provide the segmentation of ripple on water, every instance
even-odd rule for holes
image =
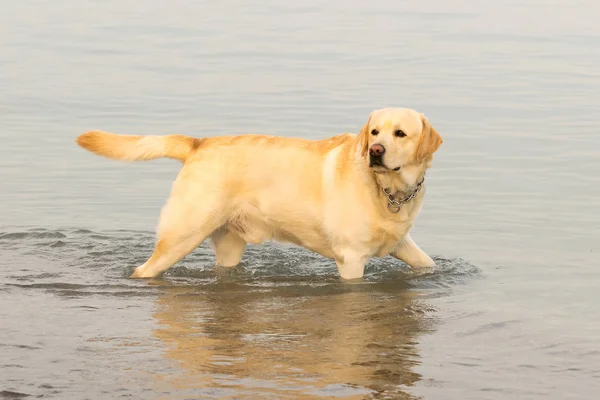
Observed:
[[[0,399],[19,399],[23,398],[30,397],[30,395],[24,393],[11,391],[9,390],[2,390],[4,391],[0,391]]]
[[[0,240],[11,240],[34,239],[63,239],[67,237],[64,233],[56,231],[31,231],[29,232],[4,232],[0,233]]]
[[[140,294],[140,287],[147,287],[147,281],[125,280],[136,266],[144,262],[154,248],[154,235],[148,232],[134,231],[115,231],[95,232],[85,229],[46,230],[42,227],[20,232],[4,232],[0,234],[0,247],[9,251],[32,256],[36,268],[24,268],[17,274],[6,275],[7,286],[60,291],[63,295],[74,296],[89,294],[125,295],[130,292]],[[248,247],[241,265],[234,268],[215,268],[213,251],[205,244],[167,271],[162,280],[177,285],[223,288],[224,285],[261,289],[280,288],[288,291],[303,290],[323,286],[345,290],[350,285],[341,285],[334,262],[315,253],[293,246],[274,244]],[[402,263],[390,257],[371,260],[367,265],[364,280],[351,286],[356,290],[360,287],[376,286],[379,290],[398,290],[415,289],[428,290],[431,295],[441,295],[464,282],[479,278],[481,273],[477,267],[464,260],[435,257],[436,268],[414,271]],[[49,237],[58,241],[48,242]]]
[[[136,362],[137,354],[147,354],[120,343],[147,343],[149,338],[135,334],[146,330],[122,328],[132,321],[112,325],[116,318],[137,315],[138,323],[149,320],[148,306],[155,310],[152,317],[160,327],[153,333],[161,340],[170,358],[189,364],[189,371],[207,370],[213,382],[212,389],[220,398],[230,390],[239,393],[257,385],[268,385],[288,391],[299,382],[298,393],[319,397],[376,396],[395,398],[402,390],[398,382],[412,383],[420,377],[410,369],[418,360],[414,337],[420,332],[430,331],[436,323],[436,312],[423,297],[443,296],[461,284],[479,276],[478,268],[461,259],[436,258],[437,268],[414,271],[391,257],[369,261],[363,281],[350,283],[341,282],[334,262],[302,248],[280,244],[249,246],[241,265],[233,268],[215,267],[212,249],[203,245],[167,272],[162,279],[142,280],[125,279],[153,252],[155,236],[149,232],[115,231],[94,232],[84,229],[41,230],[35,231],[5,232],[0,243],[0,263],[9,264],[10,268],[0,269],[0,291],[40,301],[48,297],[64,306],[52,309],[47,319],[32,318],[42,324],[41,332],[53,327],[55,335],[68,337],[57,344],[71,341],[71,332],[64,332],[56,323],[60,318],[69,327],[75,314],[78,321],[86,321],[76,340],[86,339],[75,353],[86,352],[83,358],[102,362],[108,350],[126,353],[110,360],[126,360],[126,369]],[[45,333],[38,342],[6,342],[4,349],[13,355],[9,365],[21,365],[31,352],[53,354]],[[339,350],[333,338],[344,336],[346,348],[351,348],[352,360],[341,370],[358,384],[352,387],[328,378],[330,372],[320,373],[319,367],[329,371],[341,368],[336,355]],[[50,395],[57,391],[37,385],[31,396]],[[186,379],[183,371],[169,370],[175,380]],[[189,357],[188,343],[200,356]],[[300,369],[296,372],[279,368],[280,364]],[[249,366],[240,370],[236,357]],[[200,388],[188,397],[194,398],[205,389]],[[10,373],[19,377],[18,367],[13,367]],[[145,366],[158,365],[153,357]],[[263,372],[266,358],[272,361]],[[215,349],[213,340],[224,345]],[[16,391],[20,386],[5,387]],[[188,384],[195,385],[195,375]]]

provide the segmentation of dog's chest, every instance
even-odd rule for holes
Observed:
[[[333,241],[339,243],[343,246],[348,246],[365,249],[372,256],[382,257],[391,253],[412,227],[412,219],[410,213],[401,213],[389,215],[383,214],[383,218],[379,213],[372,214],[366,213],[349,218],[348,215],[328,219],[328,229],[331,237],[337,239]]]

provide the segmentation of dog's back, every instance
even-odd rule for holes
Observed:
[[[286,157],[288,152],[294,152],[298,151],[323,156],[332,149],[351,140],[354,135],[346,134],[320,140],[311,140],[265,135],[251,134],[202,138],[195,138],[183,135],[123,135],[100,131],[91,131],[80,135],[77,139],[78,145],[91,152],[108,158],[126,161],[145,161],[165,157],[185,161],[189,158],[194,156],[198,150],[221,149],[255,151],[263,158],[274,154],[278,159],[282,155]]]

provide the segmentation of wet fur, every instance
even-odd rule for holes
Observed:
[[[370,257],[392,255],[404,261],[412,267],[433,266],[433,260],[418,247],[408,234],[422,206],[424,191],[394,215],[387,210],[387,200],[382,192],[383,186],[398,194],[409,193],[431,165],[432,155],[442,143],[441,138],[424,116],[413,110],[388,108],[374,111],[359,134],[345,134],[318,141],[262,135],[245,135],[197,139],[181,135],[153,136],[130,136],[94,131],[83,134],[76,139],[80,146],[96,154],[115,159],[130,161],[149,160],[165,157],[181,160],[183,166],[172,187],[171,195],[161,213],[155,250],[147,262],[135,269],[132,277],[145,278],[158,276],[197,247],[208,238],[212,239],[218,265],[233,266],[239,264],[247,243],[256,244],[271,240],[295,243],[336,261],[340,276],[345,279],[355,279],[363,276],[365,264]],[[384,161],[390,169],[368,168],[368,149],[374,142],[386,146]],[[407,137],[398,138],[393,133],[401,127]],[[370,133],[376,126],[379,132],[376,137]],[[398,173],[391,169],[397,166],[402,166]]]

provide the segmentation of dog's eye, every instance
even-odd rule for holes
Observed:
[[[378,130],[374,129],[371,131],[372,136],[373,135],[376,135],[380,132]]]
[[[400,137],[404,137],[407,135],[401,130],[397,130],[393,133],[395,133],[395,136]]]

